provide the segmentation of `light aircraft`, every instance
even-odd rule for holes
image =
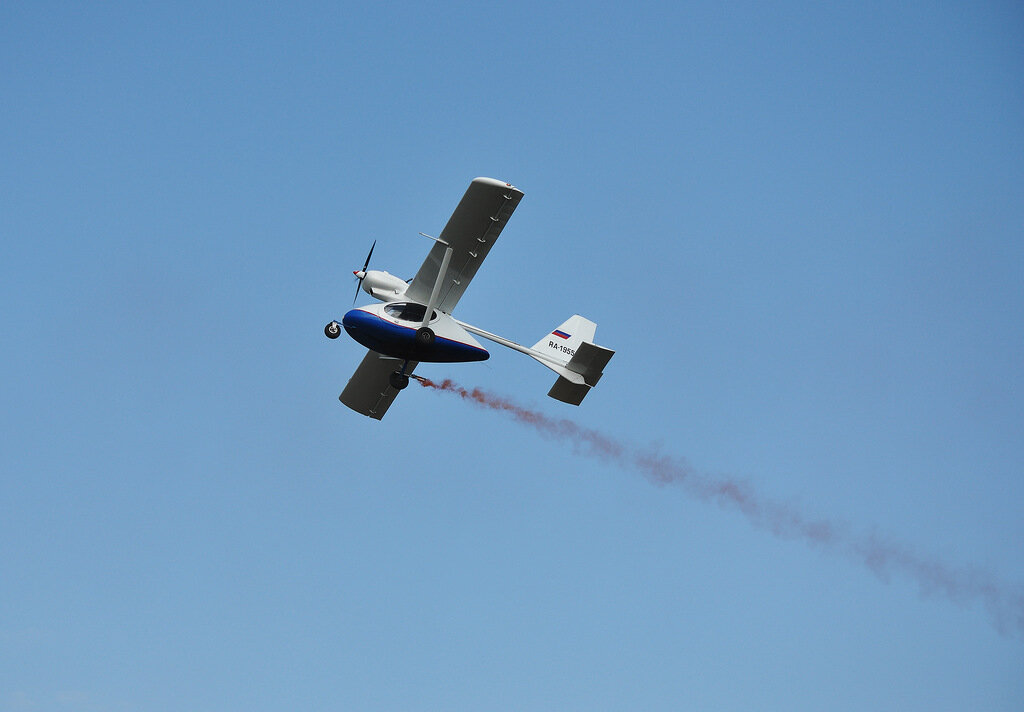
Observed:
[[[383,271],[368,269],[375,241],[361,270],[352,272],[358,278],[356,297],[361,289],[383,303],[351,309],[341,320],[328,323],[323,331],[328,338],[337,339],[343,328],[356,341],[369,349],[339,398],[347,407],[377,420],[381,420],[400,391],[407,387],[419,362],[466,362],[487,360],[489,355],[474,335],[528,355],[559,374],[548,395],[563,402],[578,406],[592,387],[596,385],[614,351],[593,344],[597,324],[575,314],[530,348],[455,319],[450,315],[523,196],[523,192],[506,182],[488,178],[475,178],[470,185],[438,238],[427,236],[435,242],[416,275],[408,282]]]

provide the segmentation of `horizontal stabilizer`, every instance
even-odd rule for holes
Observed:
[[[548,393],[549,396],[555,399],[571,405],[579,405],[587,394],[591,387],[585,384],[577,384],[573,383],[564,377],[559,377]]]
[[[575,354],[566,365],[567,369],[583,376],[586,384],[593,387],[603,374],[603,370],[614,354],[614,351],[585,341],[577,349]]]
[[[614,354],[614,351],[588,342],[583,342],[577,348],[574,355],[564,367],[568,373],[559,377],[548,393],[550,397],[572,405],[579,405],[592,387],[596,386],[603,374],[603,370]]]

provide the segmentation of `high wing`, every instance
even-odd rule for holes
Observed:
[[[342,403],[354,410],[377,420],[381,420],[400,391],[390,386],[389,377],[400,361],[369,350],[339,397]],[[406,375],[411,375],[418,362],[410,361],[405,369]]]
[[[492,178],[477,178],[472,181],[441,234],[439,239],[454,249],[438,299],[437,310],[450,314],[509,219],[524,194],[509,184]],[[436,242],[405,292],[406,299],[428,305],[446,249],[445,244]]]

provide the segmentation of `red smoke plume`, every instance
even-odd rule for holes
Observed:
[[[973,567],[957,568],[916,554],[897,544],[882,541],[873,536],[854,535],[844,524],[808,517],[792,506],[773,501],[758,494],[747,483],[726,477],[707,475],[696,470],[685,460],[664,455],[654,450],[639,448],[565,419],[556,419],[518,405],[507,399],[476,388],[469,390],[447,379],[439,383],[420,378],[423,387],[453,394],[480,407],[509,415],[517,422],[531,427],[544,436],[568,442],[577,453],[613,462],[638,471],[657,486],[678,485],[696,499],[714,502],[725,508],[738,510],[751,524],[780,538],[797,539],[820,548],[842,554],[863,564],[884,581],[897,574],[915,581],[924,595],[940,595],[960,605],[981,602],[987,610],[1000,633],[1016,632],[1024,637],[1024,587],[1007,585],[997,580],[989,573]]]

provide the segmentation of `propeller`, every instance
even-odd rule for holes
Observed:
[[[366,275],[366,271],[370,261],[376,243],[375,239],[368,254],[361,270],[355,271],[352,273],[358,278],[357,285],[353,301],[353,305],[355,302],[358,297],[362,282]]]

